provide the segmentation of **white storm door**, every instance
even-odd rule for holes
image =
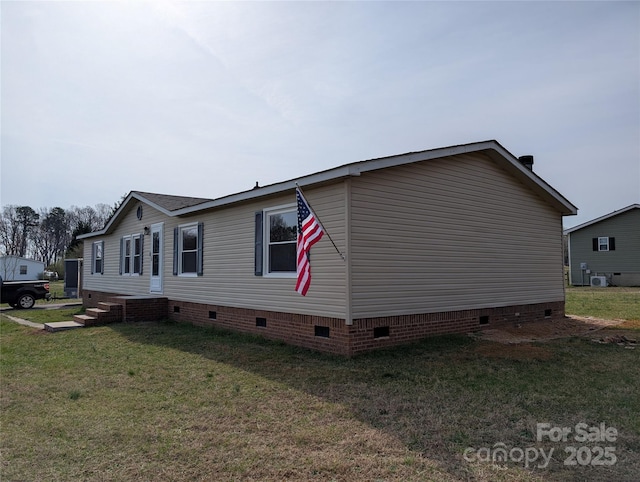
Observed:
[[[163,289],[163,223],[159,223],[151,226],[151,262],[150,285],[150,292],[158,293],[162,293]]]

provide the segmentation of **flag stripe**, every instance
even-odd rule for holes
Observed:
[[[310,286],[311,280],[311,268],[309,258],[309,253],[312,246],[322,238],[324,232],[321,226],[300,190],[296,188],[298,223],[298,228],[296,248],[297,254],[297,280],[295,290],[302,295],[305,296]]]

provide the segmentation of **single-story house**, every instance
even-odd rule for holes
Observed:
[[[640,204],[633,204],[626,207],[566,230],[571,284],[575,286],[606,286],[610,285],[621,286],[640,286]]]
[[[7,255],[3,256],[0,256],[0,274],[4,281],[25,281],[38,280],[43,274],[45,267],[45,263],[40,261],[25,258],[14,255]]]
[[[533,172],[533,156],[515,157],[496,141],[492,140],[356,162],[295,179],[215,199],[205,199],[131,191],[103,230],[84,235],[84,266],[83,299],[87,307],[123,305],[123,320],[168,319],[248,332],[327,352],[349,355],[408,342],[437,334],[470,332],[505,322],[523,322],[564,317],[564,296],[562,216],[577,214],[577,208]],[[311,249],[312,282],[306,297],[296,293],[296,185],[303,190],[309,205],[328,233]]]

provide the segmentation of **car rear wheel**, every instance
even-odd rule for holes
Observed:
[[[25,293],[27,294],[23,294],[18,298],[17,303],[17,308],[22,309],[29,309],[33,307],[35,303],[35,297],[31,294]]]

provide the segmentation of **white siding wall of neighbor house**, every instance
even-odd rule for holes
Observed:
[[[459,310],[564,300],[562,257],[562,215],[482,154],[470,154],[365,173],[352,181],[351,269],[353,297],[353,318]]]
[[[164,221],[164,288],[162,296],[175,300],[234,307],[345,318],[346,294],[345,272],[347,267],[326,236],[312,248],[311,264],[313,276],[310,289],[305,298],[295,292],[295,277],[279,278],[254,275],[254,220],[256,211],[289,204],[295,205],[295,191],[288,194],[266,198],[182,217],[169,217],[143,203],[143,219],[139,222],[135,215],[138,203],[134,202],[114,231],[108,236],[85,239],[85,259],[91,259],[91,243],[105,239],[105,270],[103,275],[92,275],[90,263],[84,263],[85,274],[84,289],[135,295],[149,295],[150,251],[150,236],[145,236],[143,275],[127,277],[119,274],[119,241],[122,236],[142,232],[144,227]],[[173,232],[176,225],[203,222],[203,277],[173,276]],[[305,191],[308,200],[339,247],[344,250],[345,203],[344,184],[340,183]]]
[[[9,255],[0,257],[0,274],[4,281],[23,281],[36,280],[43,274],[45,266],[43,262],[20,257],[12,255]]]
[[[633,209],[575,231],[569,234],[570,252],[571,284],[576,285],[583,285],[583,273],[580,267],[580,263],[586,263],[591,274],[584,274],[584,285],[590,285],[590,275],[604,275],[615,284],[623,286],[640,286],[640,209]],[[606,252],[593,251],[592,239],[600,237],[615,237],[615,250]]]

